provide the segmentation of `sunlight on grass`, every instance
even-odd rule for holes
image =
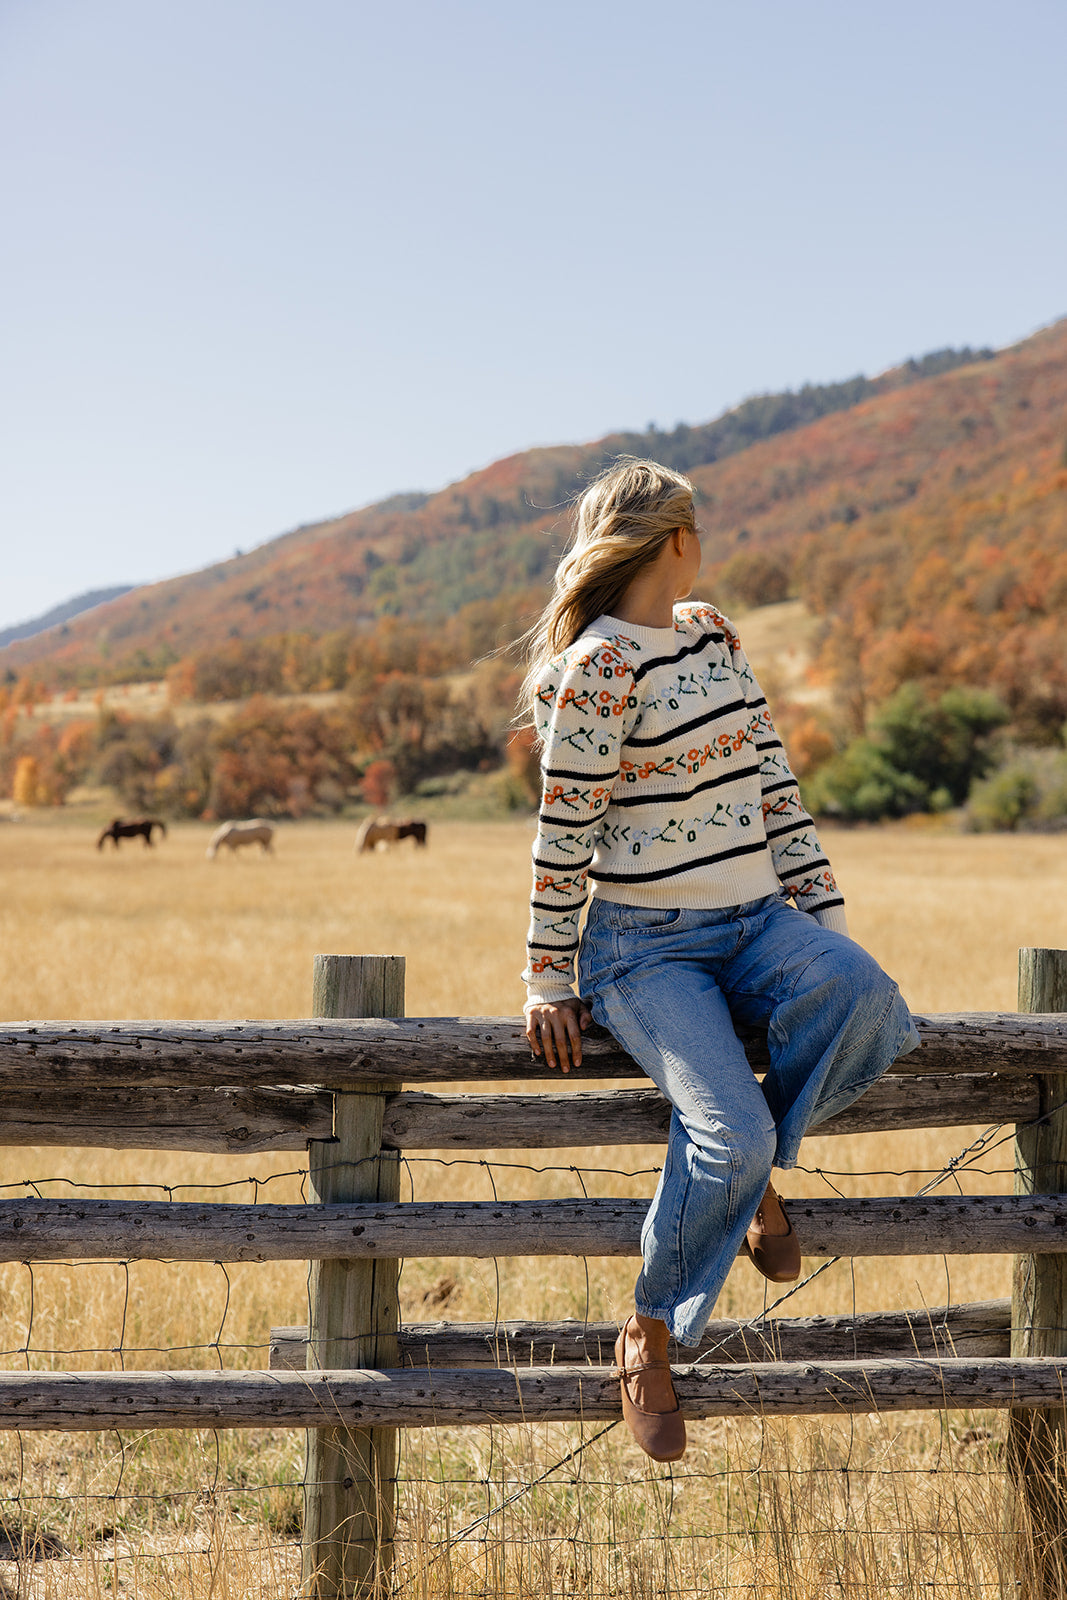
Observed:
[[[1008,1590],[1010,1559],[1002,1524],[1001,1416],[955,1414],[826,1421],[698,1423],[683,1471],[652,1468],[619,1427],[487,1523],[462,1531],[597,1430],[575,1426],[413,1433],[404,1438],[399,1570],[403,1595],[653,1595],[999,1595]],[[409,1015],[517,1014],[532,827],[526,822],[433,825],[429,847],[355,856],[353,825],[313,823],[279,827],[276,858],[203,859],[209,828],[179,824],[157,849],[97,853],[94,829],[29,823],[0,825],[0,1014],[7,1019],[301,1017],[309,1012],[312,956],[317,952],[405,954]],[[0,1494],[9,1550],[39,1527],[70,1549],[63,1560],[0,1564],[0,1583],[21,1594],[279,1595],[297,1588],[302,1435],[263,1429],[250,1434],[24,1435],[21,1451],[4,1447]],[[856,936],[898,979],[914,1010],[1013,1010],[1019,945],[1067,946],[1067,850],[1057,837],[977,838],[904,825],[886,830],[824,831]],[[0,1361],[9,1368],[266,1366],[269,1327],[306,1320],[306,1268],[301,1262],[227,1267],[147,1262],[0,1266]],[[631,1300],[634,1262],[599,1258],[407,1261],[400,1282],[406,1320],[622,1316]],[[0,1194],[121,1193],[289,1201],[301,1198],[301,1154],[233,1157],[21,1147],[2,1151]],[[659,1151],[635,1147],[532,1152],[420,1153],[406,1164],[405,1197],[471,1199],[651,1194]],[[841,1261],[787,1301],[786,1315],[913,1307],[1009,1294],[1010,1260],[995,1256]],[[787,1193],[903,1194],[914,1190],[972,1136],[966,1129],[808,1140]],[[729,1278],[717,1314],[750,1317],[769,1304],[771,1289],[742,1261]],[[1003,1143],[962,1180],[970,1192],[1010,1191],[1011,1143]]]

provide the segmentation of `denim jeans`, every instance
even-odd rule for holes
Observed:
[[[642,1232],[643,1267],[635,1289],[638,1313],[663,1320],[681,1345],[697,1344],[766,1188],[773,1167],[795,1167],[806,1130],[849,1105],[919,1038],[895,984],[860,946],[774,895],[742,906],[708,910],[636,908],[593,896],[579,952],[579,991],[595,1015],[673,1104],[665,1163]],[[761,1087],[732,1028],[733,1021],[767,1025],[770,1066]]]

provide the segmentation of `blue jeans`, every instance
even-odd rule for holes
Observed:
[[[919,1038],[895,984],[860,946],[774,895],[742,906],[711,910],[643,909],[593,897],[578,956],[579,991],[595,1015],[673,1104],[665,1163],[642,1232],[643,1268],[635,1288],[638,1313],[663,1320],[681,1345],[697,1344],[766,1188],[773,1167],[795,1167],[806,1130],[849,1105]],[[733,1029],[733,1021],[767,1025],[770,1067],[760,1086]]]

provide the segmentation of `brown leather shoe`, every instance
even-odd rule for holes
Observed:
[[[765,1196],[746,1235],[744,1248],[760,1272],[772,1282],[783,1283],[798,1280],[801,1270],[801,1255],[799,1243],[780,1198],[769,1183]],[[784,1234],[769,1234],[764,1227],[763,1208],[769,1194],[777,1202],[787,1223],[788,1232]]]
[[[620,1377],[623,1416],[633,1436],[644,1452],[659,1463],[679,1460],[686,1450],[686,1429],[672,1381],[670,1385],[674,1401],[674,1407],[666,1412],[647,1411],[639,1405],[630,1390],[631,1381],[644,1371],[665,1370],[669,1376],[670,1368],[668,1361],[658,1360],[628,1366],[626,1362],[626,1333],[632,1318],[628,1318],[620,1331],[615,1346],[616,1374]]]

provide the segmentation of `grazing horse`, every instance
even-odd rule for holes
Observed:
[[[362,825],[357,836],[354,848],[359,853],[373,850],[380,844],[391,844],[410,836],[415,842],[416,847],[426,847],[428,827],[425,821],[411,819],[396,820],[385,817],[367,819]]]
[[[97,849],[102,849],[106,840],[111,839],[117,849],[122,838],[142,837],[146,848],[153,845],[152,832],[158,827],[162,836],[166,836],[166,825],[161,819],[147,818],[128,820],[116,818],[101,834],[97,842]]]
[[[253,819],[245,821],[234,821],[222,824],[212,835],[206,853],[207,859],[214,859],[220,846],[226,846],[232,853],[244,845],[258,843],[263,853],[272,853],[273,825],[262,819]]]

